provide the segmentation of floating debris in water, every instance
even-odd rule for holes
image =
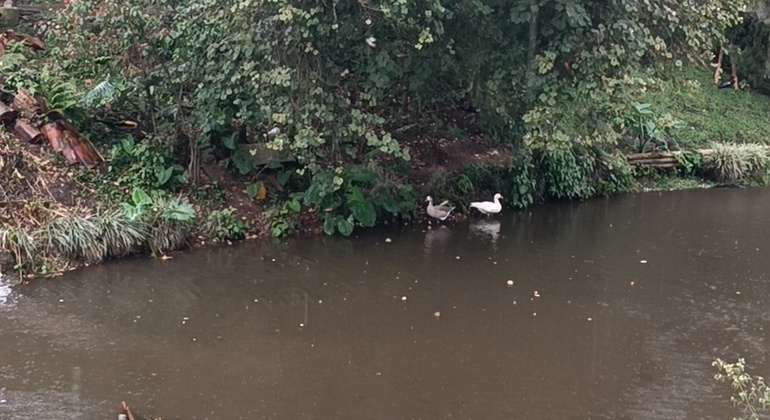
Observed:
[[[66,300],[63,299],[59,299],[59,302],[62,303]]]
[[[534,291],[534,297],[539,298],[540,296],[539,292],[538,291]]]
[[[537,316],[537,313],[535,312],[533,312],[533,317]]]
[[[647,260],[641,260],[640,263],[642,264],[646,264],[647,262]]]
[[[632,280],[630,283],[630,287],[631,285],[633,287],[635,284],[634,280],[633,282]]]
[[[385,241],[387,243],[391,243],[392,241],[392,239],[390,238],[386,238]]]
[[[304,327],[305,326],[304,323],[299,323],[299,327]]]
[[[197,342],[197,338],[196,337],[192,337],[191,340],[193,342]]]
[[[441,315],[440,311],[435,311],[437,312],[433,312],[435,313],[433,314],[436,319],[437,317],[437,319],[441,317]]]
[[[407,300],[407,296],[402,296],[401,299],[402,301],[406,301]]]
[[[514,281],[512,280],[508,280],[507,282],[507,286],[510,287],[514,285]]]
[[[736,291],[736,295],[741,295],[741,292],[740,291]]]
[[[460,256],[458,256],[454,257],[458,260],[460,259]]]
[[[590,316],[588,319],[587,317],[587,321],[590,321],[588,322],[592,321],[592,319]]]

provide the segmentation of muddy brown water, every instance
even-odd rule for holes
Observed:
[[[139,412],[176,419],[726,419],[736,413],[728,401],[729,386],[713,381],[712,359],[745,356],[757,373],[770,374],[765,330],[770,323],[770,189],[727,189],[640,194],[575,204],[551,205],[474,220],[427,232],[412,226],[367,232],[356,238],[321,238],[209,248],[181,254],[168,261],[137,259],[115,262],[23,287],[0,285],[0,419],[115,419],[118,402],[125,400]]]

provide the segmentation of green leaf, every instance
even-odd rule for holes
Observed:
[[[149,205],[152,203],[152,199],[150,197],[146,192],[139,188],[134,188],[132,194],[132,200],[135,206],[140,207],[138,206]]]
[[[184,222],[189,221],[195,218],[195,211],[191,203],[175,199],[170,202],[169,208],[162,213],[162,217],[167,220]]]
[[[301,208],[301,204],[298,199],[295,198],[287,203],[287,206],[292,210],[295,212],[300,212]]]
[[[291,176],[292,172],[293,171],[282,171],[278,172],[277,176],[277,180],[279,184],[283,186],[287,183]]]
[[[349,207],[355,219],[365,227],[371,227],[375,225],[376,219],[376,211],[372,203],[367,201],[357,201],[349,203]]]
[[[224,138],[222,141],[223,145],[229,149],[230,150],[235,150],[236,148],[236,142],[235,142],[237,135],[237,133],[233,133],[233,134],[229,136]]]
[[[158,183],[158,186],[163,186],[168,182],[171,177],[173,173],[174,167],[170,166],[164,170],[162,169],[157,169],[156,171],[156,175]]]
[[[253,161],[250,157],[248,153],[240,150],[239,150],[234,153],[233,162],[236,167],[241,175],[246,175],[252,171],[253,167]]]
[[[337,223],[336,219],[331,217],[327,217],[324,222],[324,227],[323,225],[324,233],[327,235],[333,235],[336,231],[337,227]]]
[[[390,197],[387,197],[382,200],[382,207],[387,211],[395,216],[401,213],[401,209],[397,201]]]
[[[362,190],[358,187],[353,187],[347,197],[348,197],[348,202],[351,203],[355,203],[366,202],[366,199],[364,197]]]
[[[349,236],[352,234],[354,227],[353,223],[345,219],[340,218],[336,223],[338,231],[344,236]]]
[[[248,197],[253,200],[257,195],[258,191],[258,184],[256,183],[251,183],[249,184],[248,184],[246,189]]]

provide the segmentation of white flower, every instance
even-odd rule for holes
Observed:
[[[272,137],[277,136],[281,132],[280,128],[276,127],[275,127],[268,131],[268,136]]]
[[[375,48],[376,46],[376,39],[373,37],[368,37],[366,40],[366,42],[370,47]]]

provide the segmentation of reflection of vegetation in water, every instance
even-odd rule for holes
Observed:
[[[721,382],[729,382],[734,392],[730,399],[733,404],[741,409],[746,417],[752,420],[758,420],[760,417],[760,412],[770,409],[770,388],[763,377],[749,374],[746,370],[746,363],[744,359],[740,358],[734,363],[727,363],[720,359],[715,360],[712,364],[720,371],[715,375],[715,379]]]

